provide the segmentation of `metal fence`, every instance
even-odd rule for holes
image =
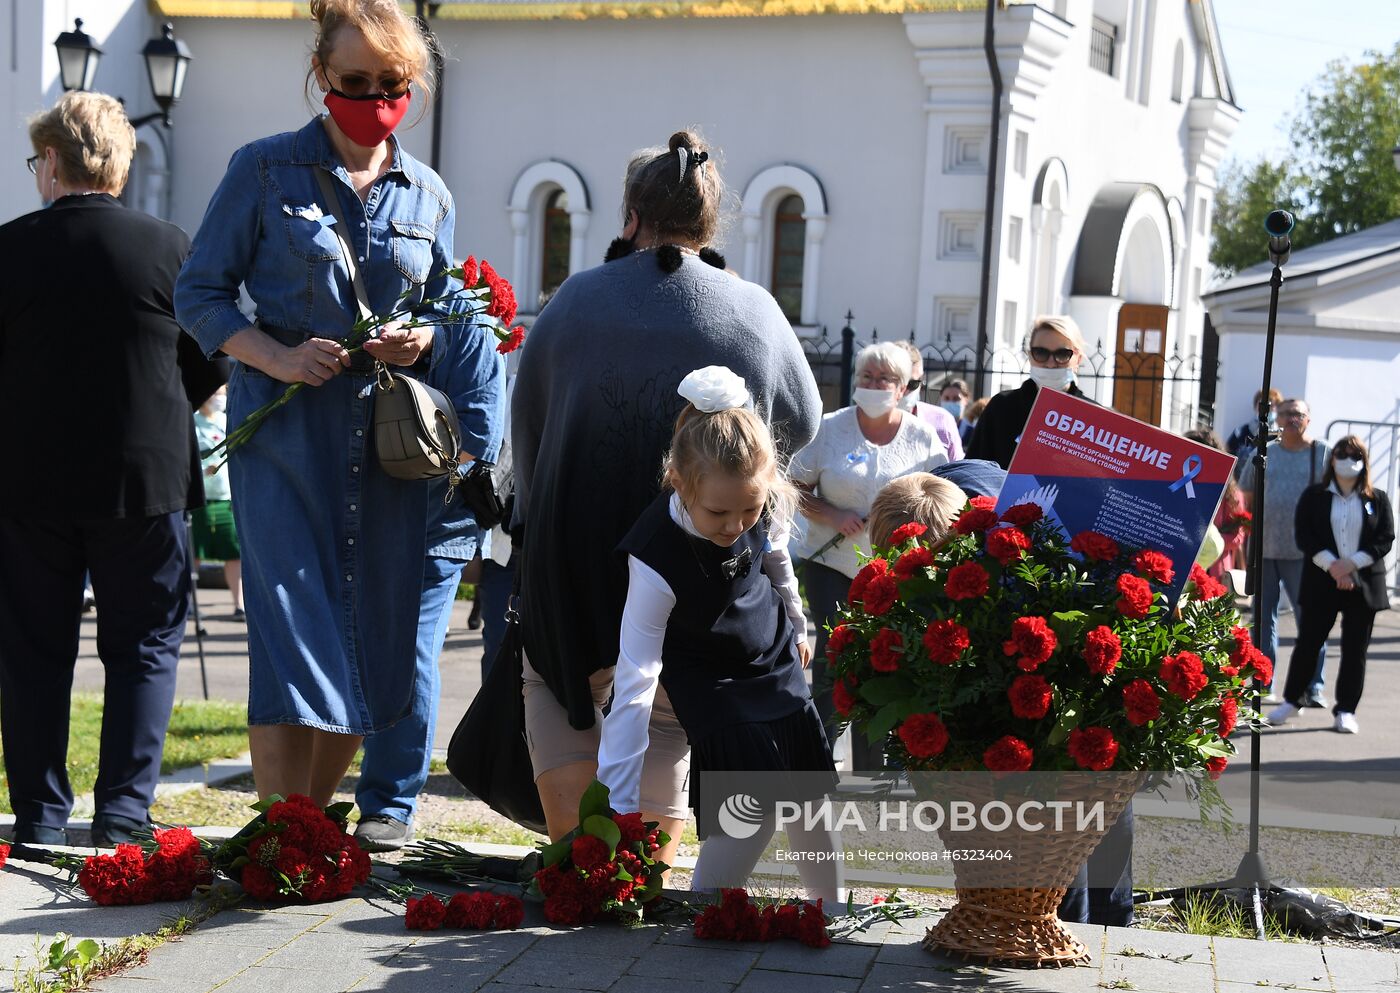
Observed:
[[[1200,401],[1203,383],[1214,386],[1217,364],[1205,362],[1197,355],[1106,352],[1101,340],[1082,361],[1077,373],[1078,387],[1095,401],[1179,433],[1197,427],[1213,425],[1214,408]],[[982,355],[983,387],[977,391],[978,353],[973,346],[955,343],[950,335],[941,342],[918,346],[924,361],[925,398],[936,400],[936,394],[949,379],[962,379],[981,395],[987,396],[1018,387],[1027,377],[1029,358],[1021,349],[989,348]],[[853,315],[848,311],[845,325],[834,335],[824,326],[818,335],[801,341],[822,395],[824,408],[831,411],[850,403],[854,358],[862,347],[881,340],[877,330],[864,337],[853,328]]]
[[[1371,484],[1374,489],[1383,489],[1393,504],[1400,495],[1400,421],[1385,422],[1342,420],[1335,420],[1328,424],[1326,438],[1331,445],[1346,435],[1357,435],[1365,445],[1369,455]],[[1400,554],[1393,548],[1386,561],[1392,593],[1400,593]]]

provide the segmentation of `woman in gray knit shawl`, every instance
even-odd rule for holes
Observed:
[[[526,723],[533,767],[551,837],[556,840],[576,826],[579,799],[595,776],[602,707],[609,699],[628,580],[626,558],[616,546],[660,491],[660,466],[683,401],[675,391],[685,374],[707,365],[725,365],[745,379],[759,415],[769,422],[784,458],[805,447],[815,434],[821,411],[816,385],[799,343],[778,305],[767,291],[725,270],[723,258],[709,248],[718,231],[723,188],[716,166],[698,135],[679,131],[666,146],[636,153],[627,167],[623,198],[624,228],[602,266],[570,276],[541,312],[523,348],[512,408],[516,493],[514,528],[520,560]],[[687,814],[688,745],[663,692],[657,693],[641,790],[642,811],[678,840]]]

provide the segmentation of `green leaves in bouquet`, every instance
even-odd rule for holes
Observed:
[[[598,838],[606,843],[609,847],[609,858],[615,856],[618,845],[621,839],[621,832],[619,828],[609,816],[594,814],[584,818],[581,827],[583,833]]]
[[[608,787],[599,780],[594,780],[592,784],[586,789],[580,801],[579,816],[581,824],[590,817],[595,816],[609,817],[612,812],[610,805],[610,792]]]
[[[248,806],[258,814],[240,829],[235,835],[225,841],[216,849],[211,858],[211,865],[215,870],[231,877],[240,869],[250,861],[247,855],[248,848],[252,841],[267,829],[267,813],[275,803],[283,802],[285,798],[279,794],[273,794]]]
[[[576,832],[571,832],[561,840],[546,845],[541,848],[543,867],[558,865],[569,855],[573,838]]]

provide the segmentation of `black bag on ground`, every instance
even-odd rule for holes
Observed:
[[[533,771],[526,742],[523,694],[523,659],[520,626],[513,611],[497,653],[477,695],[454,732],[448,746],[446,763],[450,773],[471,793],[501,815],[537,833],[547,834],[544,812],[533,779]]]

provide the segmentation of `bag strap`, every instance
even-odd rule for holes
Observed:
[[[314,170],[317,181],[330,212],[336,223],[331,227],[340,245],[343,257],[347,267],[358,306],[360,319],[365,320],[373,316],[373,312],[369,306],[367,293],[356,261],[356,257],[346,234],[347,224],[335,186],[330,173],[316,166]]]
[[[1315,440],[1310,443],[1310,461],[1309,484],[1311,486],[1315,484],[1316,480],[1317,458],[1317,447],[1321,443]]]

